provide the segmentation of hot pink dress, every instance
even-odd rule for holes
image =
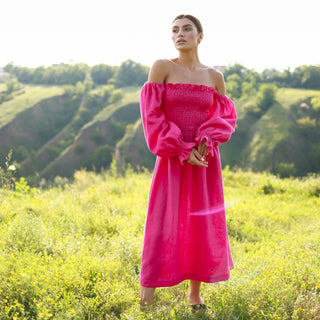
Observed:
[[[201,85],[181,83],[177,84],[167,83],[147,83],[142,88],[140,101],[143,126],[148,147],[157,157],[150,191],[143,247],[140,283],[146,287],[165,287],[175,285],[186,279],[191,279],[209,283],[228,280],[233,264],[229,246],[225,214],[221,166],[218,145],[229,140],[234,130],[237,118],[233,101],[226,96],[218,94],[215,88]],[[193,147],[200,143],[205,138],[209,154],[207,158],[208,168],[192,165],[186,162]]]

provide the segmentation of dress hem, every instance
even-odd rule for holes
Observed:
[[[186,280],[194,280],[207,283],[214,283],[229,280],[230,276],[230,272],[227,273],[229,274],[224,274],[219,276],[211,277],[205,277],[197,275],[189,274],[184,275],[179,278],[180,279],[169,281],[154,281],[150,282],[148,281],[140,281],[140,285],[144,287],[150,287],[154,288],[161,287],[169,287],[177,285]],[[234,269],[231,265],[230,270]]]

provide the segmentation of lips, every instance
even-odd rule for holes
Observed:
[[[181,39],[180,39],[175,42],[178,44],[187,42],[185,40]]]

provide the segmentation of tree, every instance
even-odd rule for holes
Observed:
[[[259,93],[257,97],[257,104],[259,107],[263,112],[267,110],[275,101],[276,91],[277,93],[277,87],[273,84],[262,84],[259,89]]]
[[[104,64],[98,64],[100,65],[96,65],[91,68],[91,75],[93,82],[99,85],[103,84],[107,84],[109,80],[113,78],[116,70],[116,68],[112,66]]]
[[[241,80],[240,76],[236,73],[229,75],[226,80],[226,85],[228,93],[228,94],[232,99],[236,99],[241,97]]]
[[[241,78],[242,78],[250,71],[242,65],[237,63],[233,64],[235,65],[229,66],[223,70],[223,73],[225,77],[226,78],[231,75],[236,74]]]
[[[301,83],[303,88],[314,89],[319,89],[320,87],[320,66],[305,65],[301,67],[301,71],[303,75],[302,78],[302,83]]]
[[[20,67],[22,68],[18,68],[17,72],[16,70],[14,71],[18,73],[16,75],[17,77],[19,82],[26,83],[31,83],[33,78],[34,69],[25,67]]]
[[[136,85],[140,86],[147,80],[148,74],[148,69],[147,67],[135,62],[134,61],[129,59],[122,63],[115,77],[115,83],[116,87],[132,86]]]

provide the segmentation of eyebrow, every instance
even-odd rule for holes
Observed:
[[[192,28],[192,24],[187,24],[182,26],[184,29],[184,27],[188,27],[191,26]],[[173,26],[173,29],[176,28],[180,27],[178,26]]]

